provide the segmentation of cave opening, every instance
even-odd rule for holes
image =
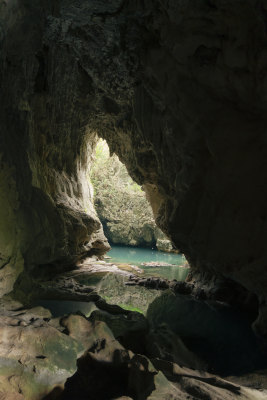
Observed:
[[[267,303],[266,240],[267,224],[266,69],[266,0],[140,1],[116,0],[0,1],[0,367],[0,397],[33,400],[45,398],[106,400],[124,398],[136,400],[151,398],[166,399],[265,399],[267,395],[266,371]],[[87,174],[99,136],[106,140],[112,153],[117,154],[132,178],[144,188],[157,224],[187,258],[191,268],[186,280],[144,275],[138,266],[125,262],[120,267],[102,258],[110,248],[94,208]],[[57,313],[49,311],[58,306]]]
[[[101,257],[109,248],[100,246],[100,252],[93,250],[99,246],[93,241],[93,247],[79,259],[75,269],[57,276],[57,283],[53,285],[49,280],[44,284],[45,295],[38,298],[33,306],[49,309],[53,318],[60,319],[60,325],[66,326],[66,332],[88,347],[91,342],[83,339],[77,331],[75,324],[88,332],[89,326],[84,327],[85,321],[78,320],[81,316],[94,327],[104,322],[111,331],[117,341],[117,353],[121,346],[129,351],[142,355],[141,370],[148,359],[168,376],[166,366],[158,365],[155,358],[167,363],[173,363],[189,369],[206,371],[208,383],[212,375],[229,379],[227,390],[239,392],[235,385],[243,382],[244,377],[255,372],[257,377],[261,377],[261,388],[265,385],[261,375],[265,375],[264,343],[256,338],[251,328],[251,324],[257,316],[258,302],[256,297],[231,281],[217,279],[212,283],[210,294],[201,278],[199,284],[197,274],[190,273],[186,282],[187,270],[183,277],[158,275],[152,267],[145,277],[139,267],[129,262],[115,262],[111,259]],[[90,173],[86,175],[89,185],[93,184],[94,192],[90,189],[90,199],[104,227],[104,232],[109,239],[113,233],[108,231],[106,224],[111,223],[109,227],[118,222],[119,216],[113,213],[114,200],[119,210],[127,207],[130,201],[122,187],[122,180],[128,190],[131,185],[134,195],[141,192],[142,198],[146,200],[139,186],[130,178],[125,166],[120,162],[117,156],[110,157],[107,142],[94,136],[93,151],[90,155]],[[131,396],[138,399],[136,392],[136,378],[129,378],[134,370],[133,365],[122,362],[118,369],[113,360],[108,359],[108,371],[103,371],[100,364],[106,361],[106,351],[110,351],[109,347],[103,347],[101,357],[96,360],[91,354],[99,351],[96,342],[87,354],[78,359],[78,368],[75,374],[66,380],[62,396],[67,399],[85,392],[89,396],[90,389],[87,383],[91,380],[99,381],[108,372],[113,376],[113,368],[121,373],[124,381],[122,386],[114,379],[114,386],[111,390],[112,396],[117,393]],[[98,399],[106,395],[106,389],[95,387],[93,396]],[[134,327],[124,327],[125,320],[129,319]],[[91,379],[79,386],[85,374]],[[118,191],[122,192],[124,203],[117,197]],[[130,379],[134,379],[133,390],[129,385]],[[141,393],[145,393],[147,386],[141,388]],[[128,228],[131,223],[129,219],[125,224]],[[137,244],[135,241],[131,245],[134,250]],[[110,385],[110,381],[106,378],[105,385]],[[204,281],[209,282],[211,278],[207,276]],[[115,228],[115,238],[118,233]]]
[[[150,205],[141,186],[132,180],[125,166],[120,161],[117,155],[110,155],[109,148],[107,142],[100,138],[96,146],[94,158],[91,168],[90,177],[94,190],[94,204],[98,215],[103,226],[105,235],[111,244],[128,245],[126,246],[157,248],[162,251],[165,245],[166,252],[174,250],[171,243],[155,224],[153,213]]]
[[[92,164],[90,176],[94,191],[94,204],[98,215],[103,226],[105,235],[111,244],[116,244],[140,247],[147,247],[151,248],[156,247],[157,237],[157,232],[152,210],[146,198],[141,186],[132,180],[129,175],[126,168],[114,153],[111,157],[107,142],[100,139],[96,146],[94,161]],[[163,240],[166,239],[162,233]],[[159,238],[161,233],[158,233]]]

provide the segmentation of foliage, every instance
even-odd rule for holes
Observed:
[[[119,302],[118,306],[126,310],[131,311],[137,312],[143,314],[145,314],[143,310],[138,307],[135,306],[130,304],[120,303]],[[102,298],[107,302],[111,304],[113,304],[113,300],[112,297],[107,297],[109,296],[102,295]]]
[[[143,314],[144,314],[144,310],[143,312],[140,308],[132,306],[133,305],[125,304],[119,304],[120,307],[126,310],[131,311],[137,312]]]
[[[94,188],[94,196],[95,208],[104,227],[105,233],[109,240],[114,243],[149,246],[154,245],[156,241],[155,234],[156,227],[151,208],[141,187],[131,179],[126,168],[120,161],[116,155],[110,157],[108,145],[105,141],[100,140],[96,148],[95,159],[91,169],[91,174],[90,178]]]

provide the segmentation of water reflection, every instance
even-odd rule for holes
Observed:
[[[180,266],[185,263],[185,257],[180,254],[168,253],[160,252],[156,250],[152,249],[138,248],[133,249],[133,248],[125,246],[114,246],[114,244],[108,254],[111,258],[111,262],[118,263],[124,263],[133,264],[138,266],[143,269],[146,276],[157,276],[166,278],[170,280],[176,279],[177,280],[185,280],[187,276],[189,269]],[[148,262],[162,262],[175,265],[170,266],[150,267],[141,265],[142,263],[146,263]]]

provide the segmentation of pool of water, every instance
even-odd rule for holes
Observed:
[[[112,249],[108,252],[108,256],[111,257],[111,262],[118,263],[124,263],[136,265],[144,270],[145,275],[154,276],[158,276],[166,278],[171,280],[175,279],[178,280],[185,280],[190,269],[180,266],[185,263],[185,259],[183,255],[180,254],[160,252],[156,250],[152,249],[140,248],[136,248],[124,246],[116,246],[112,245]],[[141,264],[146,262],[162,262],[170,264],[174,264],[171,266],[150,267],[141,265]]]
[[[123,246],[112,246],[112,250],[107,253],[112,258],[107,262],[136,265],[144,271],[144,276],[162,277],[171,280],[175,279],[181,281],[185,280],[189,270],[188,268],[181,266],[185,263],[185,259],[182,255],[178,254],[163,253],[153,249],[136,248]],[[122,304],[140,309],[145,313],[148,306],[161,292],[147,289],[143,287],[137,287],[125,286],[124,279],[129,279],[120,275],[97,272],[99,273],[87,274],[75,277],[82,284],[96,286],[99,294],[105,298],[106,297],[108,302],[112,304]],[[56,317],[70,313],[74,313],[80,311],[88,317],[97,308],[93,302],[87,302],[63,300],[38,300],[34,305],[42,306],[49,309],[54,317]],[[141,266],[145,262],[163,262],[174,265],[154,267]]]
[[[46,300],[38,299],[34,304],[34,306],[41,306],[50,310],[53,317],[57,317],[65,315],[71,313],[81,312],[87,317],[89,317],[92,311],[98,309],[93,302],[70,301],[66,300]]]

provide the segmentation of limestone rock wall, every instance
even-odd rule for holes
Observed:
[[[46,263],[59,256],[73,255],[83,236],[79,224],[70,223],[68,235],[62,228],[73,211],[66,213],[66,205],[55,208],[55,203],[62,205],[62,192],[70,210],[73,198],[65,189],[71,186],[77,200],[83,198],[79,178],[83,173],[84,148],[96,132],[107,140],[112,151],[117,153],[134,179],[145,187],[159,225],[187,257],[193,268],[232,279],[258,295],[261,306],[261,316],[257,328],[260,333],[267,334],[265,321],[266,266],[266,173],[266,102],[267,98],[266,75],[267,62],[266,41],[266,5],[264,0],[173,0],[133,1],[123,0],[101,1],[64,0],[56,2],[10,1],[1,3],[1,117],[1,147],[4,176],[2,187],[10,184],[5,200],[10,206],[5,214],[3,230],[12,238],[1,252],[5,264],[12,253],[12,266],[22,256],[30,262]],[[39,220],[38,229],[34,224],[35,218]]]
[[[258,295],[261,309],[265,309],[267,278],[265,262],[267,256],[265,243],[266,239],[266,165],[266,73],[267,60],[266,45],[266,6],[264,2],[244,1],[163,1],[149,18],[147,28],[154,40],[152,45],[141,57],[144,81],[135,91],[135,115],[142,138],[153,145],[146,148],[152,156],[150,165],[152,171],[157,170],[157,179],[151,174],[144,178],[153,182],[164,199],[158,211],[158,223],[171,233],[174,243],[185,253],[193,268],[230,278]],[[263,312],[254,328],[260,333],[267,334]],[[143,160],[142,153],[137,153],[136,160],[140,166],[139,156]]]
[[[86,253],[103,253],[109,248],[99,220],[91,203],[92,193],[87,177],[91,154],[95,144],[95,134],[88,126],[86,117],[88,106],[84,97],[83,72],[73,57],[67,55],[68,49],[57,50],[57,58],[53,52],[48,51],[44,38],[45,25],[47,16],[56,12],[55,2],[45,4],[38,2],[34,5],[26,1],[11,1],[7,3],[0,1],[0,10],[1,53],[0,60],[1,103],[0,114],[0,189],[0,294],[9,293],[22,270],[20,281],[25,280],[32,269],[38,265],[41,269],[52,264],[54,269],[65,268]]]
[[[132,180],[128,173],[126,168],[120,161],[116,155],[110,156],[107,143],[100,139],[96,147],[90,172],[90,177],[94,192],[94,204],[99,218],[102,224],[105,235],[111,244],[120,244],[130,246],[157,248],[162,251],[175,251],[171,243],[156,225],[151,207],[142,188]]]

